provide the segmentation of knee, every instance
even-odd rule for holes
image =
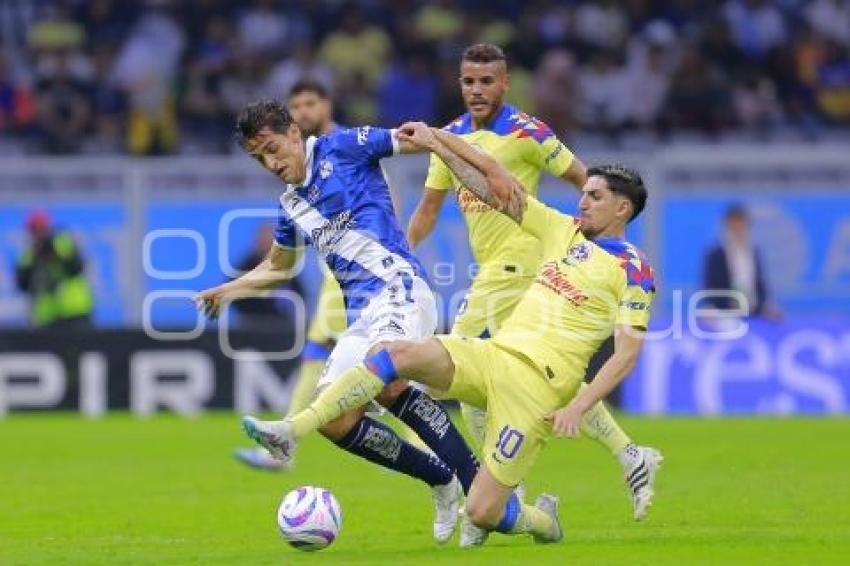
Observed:
[[[367,354],[368,357],[383,350],[387,352],[397,373],[398,377],[404,377],[404,374],[416,365],[417,355],[417,342],[406,340],[396,340],[389,342],[384,342],[374,345]]]
[[[480,528],[488,530],[493,530],[499,523],[503,510],[495,506],[490,502],[480,498],[472,498],[466,499],[465,514],[474,525]]]
[[[379,395],[376,399],[381,405],[388,408],[395,403],[395,402],[401,394],[408,386],[407,380],[401,379],[396,379],[384,387],[383,391]]]

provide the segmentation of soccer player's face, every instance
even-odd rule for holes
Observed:
[[[466,107],[476,122],[485,123],[492,119],[501,106],[509,84],[509,78],[504,61],[499,61],[488,63],[477,63],[465,61],[461,64],[460,76],[461,93]]]
[[[605,178],[600,176],[591,176],[582,189],[582,195],[578,203],[580,228],[585,237],[592,239],[604,233],[612,233],[621,231],[627,222],[631,212],[631,208],[628,199],[611,191]]]
[[[330,101],[313,92],[305,91],[290,97],[288,103],[288,109],[291,115],[303,133],[307,135],[320,135],[329,131],[332,120],[332,113]]]
[[[262,128],[256,135],[248,141],[246,148],[250,155],[259,161],[264,167],[286,183],[297,184],[303,181],[306,176],[305,153],[304,141],[297,126],[294,124],[284,133],[275,132],[267,127]]]

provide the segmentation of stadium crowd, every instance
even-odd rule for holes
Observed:
[[[361,0],[357,2],[290,0],[64,0],[24,0],[0,3],[0,153],[101,154],[225,153],[232,150],[232,119],[239,106],[259,97],[283,97],[296,80],[308,75],[326,85],[334,96],[341,122],[392,125],[409,118],[444,124],[463,111],[456,81],[459,56],[465,46],[482,40],[503,45],[512,65],[511,101],[541,117],[567,140],[595,138],[607,143],[651,142],[670,138],[792,140],[850,137],[850,0],[726,0],[721,2],[626,0],[436,0]]]

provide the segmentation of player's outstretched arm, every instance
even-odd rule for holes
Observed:
[[[635,366],[642,347],[646,329],[625,325],[616,325],[614,334],[615,340],[614,353],[602,367],[588,386],[581,389],[574,399],[565,407],[554,412],[552,416],[554,433],[559,436],[577,437],[581,434],[580,429],[582,416],[599,401],[605,399]]]
[[[273,244],[265,259],[254,268],[235,279],[213,288],[202,291],[195,298],[196,306],[207,316],[213,318],[217,317],[223,302],[247,296],[255,296],[258,292],[274,288],[292,277],[292,272],[298,260],[299,252],[293,248],[286,248]]]
[[[430,128],[422,123],[406,123],[400,128],[398,133],[400,140],[433,151],[441,158],[463,184],[485,203],[521,223],[526,204],[525,193],[514,178],[497,162],[490,157],[477,151],[464,141],[458,137],[438,129]]]

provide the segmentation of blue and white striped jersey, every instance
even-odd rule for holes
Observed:
[[[333,272],[343,291],[349,324],[354,321],[370,299],[391,283],[408,292],[414,275],[427,280],[424,268],[410,250],[395,215],[388,187],[378,161],[397,152],[398,144],[391,130],[365,126],[355,128],[339,128],[323,136],[309,138],[306,143],[307,177],[300,186],[288,185],[280,198],[279,215],[275,238],[278,245],[285,247],[296,247],[299,234],[307,244],[313,245]]]

